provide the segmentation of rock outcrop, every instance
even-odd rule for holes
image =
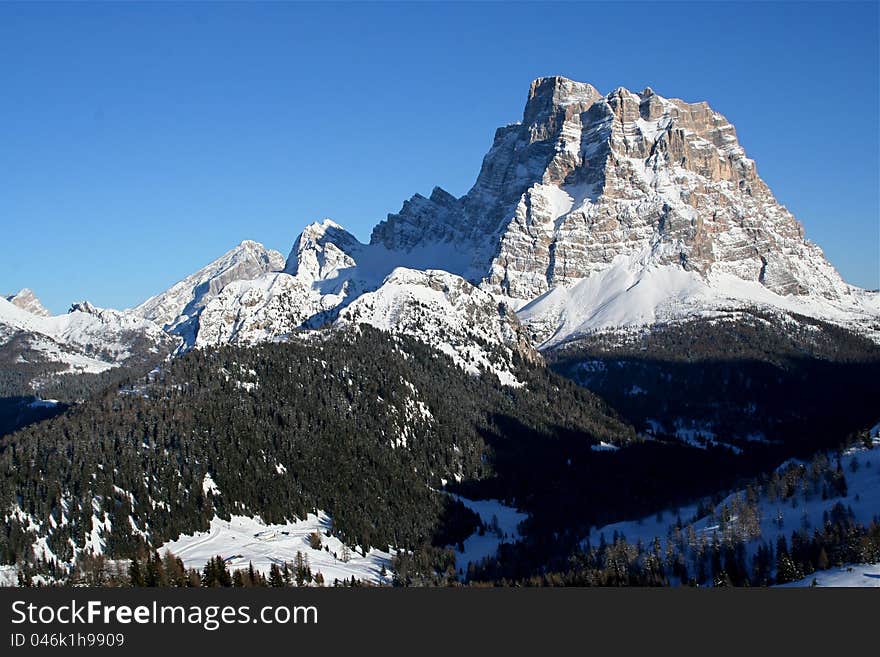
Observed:
[[[46,317],[52,315],[42,304],[31,289],[27,288],[23,288],[18,293],[6,296],[6,300],[19,308],[37,316]]]

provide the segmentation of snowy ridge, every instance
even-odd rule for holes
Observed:
[[[521,335],[517,319],[487,293],[474,287],[462,278],[449,273],[435,270],[419,271],[397,267],[385,280],[380,289],[362,295],[344,309],[336,322],[337,326],[365,323],[389,332],[406,334],[430,345],[451,356],[456,364],[472,374],[479,374],[481,367],[497,375],[504,385],[521,386],[513,371],[513,349],[522,349],[524,354],[532,352]]]
[[[0,348],[18,336],[23,336],[27,346],[47,361],[65,364],[71,371],[88,372],[101,372],[120,364],[132,356],[136,348],[145,347],[156,352],[161,345],[170,345],[174,340],[154,323],[126,312],[96,308],[87,303],[75,304],[68,314],[53,316],[42,316],[33,314],[16,306],[4,299],[0,299]]]
[[[202,308],[224,288],[229,282],[254,278],[266,272],[282,270],[284,263],[283,257],[279,252],[267,249],[257,242],[246,240],[219,258],[177,283],[167,290],[147,300],[132,310],[133,314],[152,321],[172,332],[184,335],[191,343],[193,330],[189,323],[198,316]]]
[[[368,324],[388,332],[409,335],[448,353],[459,366],[476,375],[482,368],[495,373],[505,385],[520,385],[513,372],[513,352],[532,360],[539,358],[528,343],[515,316],[493,296],[458,276],[441,270],[420,270],[392,266],[399,259],[382,247],[363,244],[330,219],[309,225],[296,241],[283,272],[264,274],[255,278],[230,282],[206,304],[199,317],[195,346],[200,347],[227,343],[246,344],[285,338],[306,329]],[[417,250],[401,260],[412,262],[428,255]]]
[[[839,300],[812,296],[780,295],[753,281],[748,281],[726,273],[713,273],[708,278],[674,265],[658,265],[640,254],[632,257],[620,256],[607,269],[568,285],[559,286],[542,295],[519,310],[517,314],[540,348],[551,348],[567,340],[610,329],[647,327],[654,324],[733,313],[745,307],[797,313],[847,327],[876,340],[880,340],[880,316],[876,313],[880,295],[851,287],[845,298]]]
[[[283,273],[269,273],[252,280],[234,281],[226,285],[220,293],[207,303],[199,318],[198,332],[195,339],[195,347],[226,344],[251,344],[284,337],[298,330],[311,316],[327,307],[334,308],[336,298],[332,296],[323,296],[315,292],[296,277]]]

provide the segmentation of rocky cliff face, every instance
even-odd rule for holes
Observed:
[[[648,252],[651,264],[675,264],[706,277],[723,272],[758,283],[781,295],[816,294],[833,300],[847,293],[847,287],[816,245],[805,241],[802,226],[778,203],[739,144],[732,124],[706,104],[663,98],[648,88],[637,94],[621,88],[603,97],[593,86],[554,76],[533,81],[521,123],[499,129],[473,188],[460,200],[436,189],[429,199],[417,195],[373,231],[371,242],[403,253],[427,242],[455,242],[474,256],[461,273],[491,292],[526,302],[558,285],[571,283],[607,268],[616,257]]]

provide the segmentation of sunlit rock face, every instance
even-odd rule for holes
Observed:
[[[451,245],[470,256],[452,269],[488,290],[516,300],[529,301],[548,290],[606,269],[616,257],[641,254],[657,264],[675,264],[704,276],[722,272],[759,283],[779,295],[814,294],[833,299],[847,293],[847,287],[816,245],[806,242],[801,224],[775,199],[738,142],[734,126],[705,103],[692,103],[661,97],[649,88],[637,94],[622,88],[604,96],[590,85],[556,77],[536,79],[531,86],[522,121],[499,129],[473,188],[459,200],[438,188],[427,198],[417,195],[373,230],[371,242],[400,253],[425,248],[427,244]]]

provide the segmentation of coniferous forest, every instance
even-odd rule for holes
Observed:
[[[289,521],[320,509],[332,515],[334,533],[349,544],[396,550],[395,583],[441,585],[460,582],[450,548],[480,528],[480,519],[442,489],[476,499],[497,498],[528,513],[519,543],[503,545],[498,557],[471,568],[465,579],[469,582],[596,585],[699,583],[760,584],[770,582],[779,555],[793,555],[792,573],[810,571],[861,541],[877,545],[877,526],[858,526],[843,510],[814,536],[793,536],[789,545],[768,547],[759,563],[774,562],[774,568],[743,564],[741,535],[718,544],[668,550],[611,537],[601,545],[583,545],[591,526],[649,514],[723,491],[766,472],[797,449],[789,441],[761,442],[739,452],[727,444],[708,444],[699,450],[662,435],[648,439],[625,419],[637,417],[625,404],[616,409],[586,388],[542,365],[516,363],[523,388],[504,386],[489,372],[474,377],[422,342],[362,326],[278,343],[196,350],[135,376],[132,369],[68,411],[5,436],[0,444],[0,503],[9,510],[0,540],[0,561],[23,564],[24,580],[37,573],[49,573],[65,582],[108,577],[96,564],[106,559],[133,559],[131,568],[110,578],[117,584],[226,585],[221,572],[186,573],[172,556],[156,556],[156,547],[185,533],[205,530],[213,516],[260,515],[267,523]],[[840,445],[846,434],[806,435],[801,452]],[[103,556],[91,556],[85,548],[98,524],[109,527]],[[59,561],[51,564],[34,558],[32,547],[39,536]],[[560,351],[575,359],[612,357],[594,346],[591,351]],[[228,585],[261,585],[271,581],[239,574]],[[206,474],[217,484],[217,492],[204,487]],[[553,367],[565,373],[564,360],[557,359]],[[603,443],[626,450],[593,449]],[[76,561],[72,572],[61,564]]]

